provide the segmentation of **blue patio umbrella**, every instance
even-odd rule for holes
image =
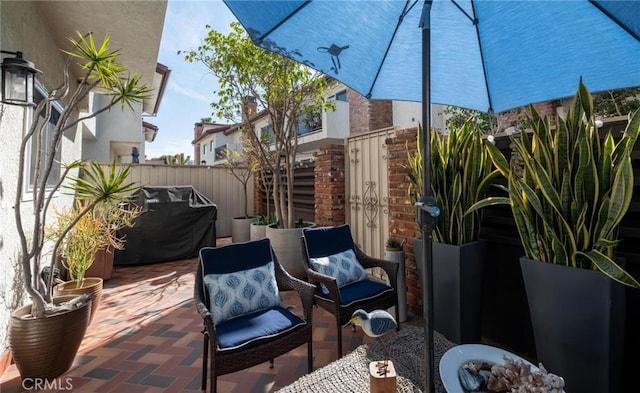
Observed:
[[[640,2],[569,0],[565,1],[377,0],[349,1],[323,0],[293,1],[258,1],[226,0],[227,5],[257,45],[274,52],[280,53],[335,78],[368,98],[415,101],[422,101],[422,125],[430,125],[430,102],[497,113],[524,105],[573,95],[580,77],[593,92],[640,85]],[[426,275],[422,278],[425,322],[425,391],[434,392],[432,276],[431,231],[425,230],[423,253]],[[429,141],[430,127],[424,127],[423,165],[424,177],[422,227],[426,229],[433,224],[432,216],[437,216],[437,207],[432,207]]]

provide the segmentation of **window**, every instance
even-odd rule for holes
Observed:
[[[203,146],[203,155],[207,153],[206,152],[207,148],[206,150],[207,145],[205,143]]]
[[[345,90],[342,91],[335,94],[327,98],[330,100],[334,100],[339,101],[348,102],[347,97],[347,91]]]
[[[215,150],[215,160],[221,160],[225,159],[225,150],[227,149],[227,145],[226,144],[214,149]]]
[[[210,151],[214,151],[215,147],[214,146],[214,142],[213,139],[210,143],[209,151],[210,149]]]
[[[317,131],[322,129],[322,113],[319,108],[308,113],[301,114],[298,118],[298,135],[304,135],[312,132]]]
[[[260,137],[261,141],[265,142],[272,143],[275,141],[275,137],[273,127],[270,123],[269,125],[265,126],[260,129]]]
[[[42,135],[43,139],[42,142],[37,139],[40,136],[36,133],[30,142],[29,161],[28,186],[31,191],[36,181],[35,176],[36,159],[38,156],[38,146],[40,142],[40,153],[41,167],[44,166],[48,156],[48,151],[52,144],[55,130],[55,126],[58,121],[63,110],[59,104],[54,103],[50,118]],[[60,179],[61,173],[61,148],[58,148],[55,154],[54,161],[52,168],[46,183],[48,188],[56,185]],[[36,86],[36,90],[34,100],[36,104],[44,99],[46,92],[40,86]],[[37,118],[32,120],[37,122],[39,128],[45,121],[44,113]]]

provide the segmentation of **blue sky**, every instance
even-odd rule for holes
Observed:
[[[187,63],[182,55],[177,55],[177,50],[188,50],[197,48],[207,33],[206,24],[211,25],[214,29],[225,33],[229,31],[229,24],[235,19],[222,1],[205,1],[169,0],[167,8],[158,61],[170,68],[171,74],[158,113],[156,117],[145,117],[145,120],[159,127],[158,133],[154,142],[145,145],[147,159],[161,156],[182,153],[193,157],[193,148],[191,144],[193,137],[193,124],[204,117],[212,117],[210,103],[215,99],[213,92],[217,85],[216,79],[204,65]]]

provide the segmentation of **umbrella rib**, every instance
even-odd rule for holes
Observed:
[[[593,0],[589,0],[590,5],[591,4],[608,17],[627,33],[638,41],[640,41],[640,36],[635,32],[628,27],[619,19],[603,7],[598,3]]]
[[[473,15],[472,22],[475,26],[477,41],[478,39],[478,44],[484,77],[484,81],[487,94],[488,103],[489,105],[488,112],[493,113],[493,108],[490,90],[489,89],[487,72],[485,64],[484,54],[482,44],[480,37],[480,33],[478,27],[479,23],[476,14],[474,2],[475,1],[471,0],[470,4],[471,4]],[[470,16],[463,11],[468,18]]]
[[[391,45],[394,40],[398,30],[404,18],[416,4],[418,0],[413,0],[413,4],[409,5],[412,0],[407,0],[403,11],[398,18],[398,22],[395,27],[394,31],[390,39],[384,54],[380,62],[380,64],[373,79],[368,92],[365,96],[368,99],[370,99],[372,95],[372,91],[379,76],[383,65],[386,59],[390,49]]]
[[[477,19],[469,15],[455,0],[451,0],[452,3],[469,19],[472,23],[477,25]],[[475,15],[475,10],[474,13]]]
[[[267,32],[256,38],[255,42],[258,45],[262,44],[263,40],[273,32],[299,12],[308,5],[313,0],[307,0],[284,18],[269,30]]]

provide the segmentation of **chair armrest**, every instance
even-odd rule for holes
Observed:
[[[203,285],[203,280],[201,270],[197,269],[196,271],[194,287],[194,304],[198,313],[203,320],[203,323],[211,341],[215,345],[217,345],[217,337],[212,315],[205,303],[205,291]]]
[[[319,284],[324,284],[327,289],[328,289],[330,298],[336,305],[340,305],[340,295],[338,286],[336,278],[320,273],[308,267],[307,272],[308,280],[313,284],[319,288]]]
[[[315,290],[315,286],[309,283],[291,276],[278,262],[275,266],[276,279],[279,289],[283,290],[295,290],[299,295],[302,302],[305,320],[310,324],[312,323],[312,316],[313,312],[312,308],[313,304],[313,298]]]
[[[397,279],[399,267],[398,263],[381,259],[374,258],[366,255],[358,248],[356,248],[356,255],[358,260],[365,269],[378,267],[384,270],[389,280],[390,286],[395,289],[397,285]]]

